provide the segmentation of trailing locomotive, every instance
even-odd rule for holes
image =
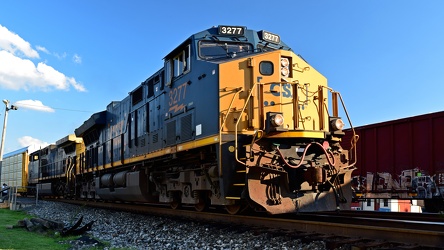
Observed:
[[[79,156],[84,150],[84,146],[82,138],[78,138],[73,133],[57,141],[56,144],[52,144],[42,149],[36,151],[29,154],[28,177],[28,181],[29,185],[36,185],[39,195],[43,196],[48,195],[52,196],[79,197],[75,186],[80,185],[76,178],[81,176],[83,173],[81,170],[82,163],[78,162]]]
[[[44,189],[82,198],[136,202],[153,202],[168,203],[174,208],[184,205],[193,205],[199,212],[210,206],[224,206],[229,213],[237,213],[246,205],[272,214],[343,209],[349,209],[351,200],[351,173],[355,167],[348,152],[340,146],[344,123],[339,116],[340,94],[328,87],[326,78],[295,53],[275,34],[265,31],[254,31],[242,26],[217,26],[192,35],[164,57],[164,66],[134,89],[123,100],[111,102],[104,111],[96,113],[75,130],[75,135],[57,143],[58,152],[65,155],[59,171],[39,172],[39,186]],[[40,166],[51,164],[50,154],[39,154]],[[58,176],[58,181],[49,180],[50,176]],[[43,165],[43,155],[47,161]]]

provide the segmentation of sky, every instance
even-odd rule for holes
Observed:
[[[2,0],[0,8],[0,100],[7,100],[19,110],[9,110],[4,149],[5,154],[26,146],[43,147],[70,134],[94,113],[105,110],[109,102],[122,100],[143,81],[162,67],[164,56],[193,34],[217,25],[235,25],[257,30],[266,30],[280,35],[281,39],[328,79],[329,86],[341,93],[353,125],[358,126],[440,111],[444,110],[443,102],[444,84],[444,1],[382,0],[319,0],[315,1],[285,0],[274,2],[261,0],[249,1],[190,1],[98,0],[36,1]],[[2,125],[6,107],[0,102],[0,121]]]

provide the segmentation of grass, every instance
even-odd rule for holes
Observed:
[[[61,244],[58,242],[68,240],[71,238],[63,238],[54,234],[55,233],[49,233],[45,235],[35,232],[30,232],[23,228],[16,227],[18,221],[27,218],[31,217],[23,211],[12,211],[8,209],[0,209],[0,249],[46,249],[57,250],[59,249],[64,250],[69,248],[71,246],[68,244]],[[9,229],[8,226],[15,226],[11,229]]]

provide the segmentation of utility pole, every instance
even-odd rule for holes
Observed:
[[[9,107],[9,100],[4,99],[3,102],[5,105],[5,110],[3,128],[1,141],[0,150],[0,164],[3,160],[4,144],[7,124],[8,112],[10,110],[17,110],[18,108],[17,106],[11,105]]]

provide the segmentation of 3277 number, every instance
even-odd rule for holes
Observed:
[[[268,41],[274,43],[278,43],[276,44],[280,43],[280,39],[279,35],[278,35],[265,31],[262,32],[263,36],[263,40]]]
[[[224,35],[243,35],[244,33],[244,27],[232,26],[219,26],[219,34]]]

